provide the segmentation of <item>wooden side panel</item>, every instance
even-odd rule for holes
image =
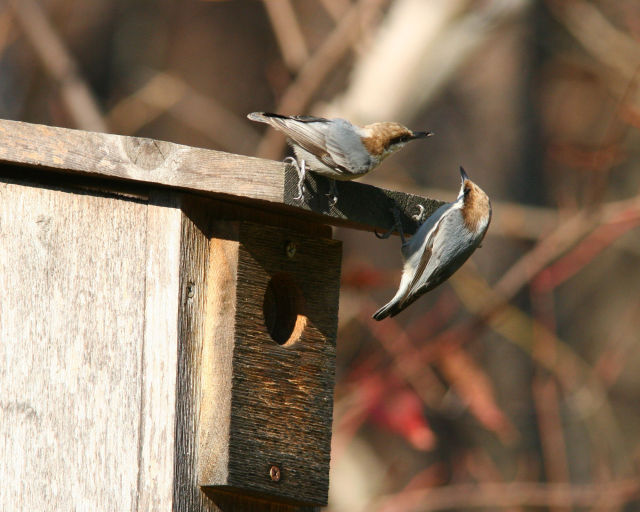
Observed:
[[[0,510],[137,510],[139,482],[141,380],[145,309],[146,203],[0,182],[0,454]]]
[[[140,435],[139,493],[138,511],[170,510],[173,498],[175,435],[175,414],[176,406],[175,393],[177,369],[178,337],[179,275],[182,212],[174,195],[168,192],[155,192],[150,195],[147,217],[146,271],[144,345],[142,355]]]
[[[199,512],[219,510],[198,486],[197,474],[198,424],[201,406],[200,395],[200,382],[204,325],[206,277],[209,244],[202,225],[206,216],[204,212],[187,207],[187,214],[183,214],[181,222],[181,233],[178,335],[178,371],[176,384],[175,469],[173,510],[177,512]]]
[[[201,364],[202,372],[201,407],[199,421],[199,445],[198,470],[199,480],[223,482],[228,481],[229,448],[230,430],[231,426],[233,363],[235,324],[237,305],[237,279],[239,246],[237,222],[215,222],[215,230],[218,235],[210,240],[207,287],[206,322]]]

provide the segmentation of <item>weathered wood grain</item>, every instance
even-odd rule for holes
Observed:
[[[202,352],[202,384],[199,438],[198,482],[227,482],[229,477],[229,449],[232,407],[233,356],[237,307],[237,277],[239,254],[238,222],[216,221],[215,226],[216,236],[210,239],[207,279],[206,306],[206,324]]]
[[[281,201],[284,179],[280,163],[149,139],[75,130],[0,119],[0,161],[15,163],[89,175],[141,182],[203,192],[213,192],[230,196],[239,196],[257,200]]]
[[[0,510],[69,510],[178,510],[191,511],[236,510],[282,512],[309,511],[315,508],[267,501],[198,486],[199,429],[208,407],[201,371],[206,372],[205,317],[211,292],[211,231],[220,218],[255,218],[248,207],[203,199],[179,198],[172,192],[150,192],[147,200],[100,194],[94,190],[61,188],[3,179],[0,183],[0,438],[3,462],[0,466]],[[239,436],[252,435],[252,428],[262,429],[256,443],[263,449],[278,438],[290,450],[281,456],[283,496],[291,501],[314,502],[319,488],[309,482],[328,469],[332,398],[330,391],[311,396],[321,417],[313,419],[301,400],[319,389],[332,389],[333,359],[323,369],[313,363],[312,353],[324,350],[334,354],[340,252],[336,242],[315,243],[317,235],[330,235],[327,227],[269,213],[261,218],[270,225],[281,223],[294,229],[255,227],[252,236],[238,232],[239,276],[263,278],[275,269],[273,261],[266,266],[261,254],[271,255],[273,243],[253,246],[251,241],[262,240],[267,232],[311,242],[303,245],[301,254],[316,255],[329,243],[328,259],[310,263],[313,275],[303,287],[305,295],[318,290],[318,266],[334,260],[337,270],[326,293],[310,298],[309,339],[325,340],[298,353],[273,343],[264,348],[264,324],[256,311],[241,323],[253,325],[242,339],[253,339],[264,351],[264,368],[276,368],[261,399],[247,384],[236,388],[247,397],[232,400],[230,411],[240,419]],[[302,440],[291,444],[278,430],[264,431],[266,416],[259,414],[254,428],[251,411],[238,405],[259,406],[250,400],[280,405],[292,385],[292,406],[303,423],[289,422],[287,433]],[[257,475],[251,448],[234,437],[235,428],[230,415],[228,461],[229,489],[241,488],[240,482]],[[251,300],[256,308],[257,291],[243,283],[238,298],[242,311]],[[262,470],[249,490],[264,497],[271,491]],[[253,360],[240,354],[250,346],[240,349],[231,362],[244,370]],[[296,474],[305,457],[313,459],[311,476]],[[306,262],[293,273],[301,280],[307,269]],[[296,443],[304,453],[299,458],[293,448]],[[233,371],[233,380],[244,374]]]
[[[413,234],[419,225],[412,217],[420,212],[419,204],[424,208],[424,215],[431,215],[443,202],[397,191],[392,191],[353,181],[336,181],[336,189],[338,193],[338,202],[330,207],[327,194],[330,186],[329,179],[312,173],[307,173],[303,201],[296,201],[298,176],[293,166],[287,165],[285,172],[285,186],[284,203],[297,208],[298,215],[303,216],[305,212],[312,214],[309,219],[354,229],[387,231],[394,226],[393,208],[397,209],[405,234]]]
[[[149,139],[81,131],[0,119],[0,162],[31,166],[46,171],[55,171],[99,178],[106,178],[190,191],[250,204],[266,203],[270,209],[297,216],[313,221],[365,230],[387,230],[393,225],[393,217],[388,210],[394,205],[399,209],[406,233],[414,233],[417,224],[410,217],[418,212],[417,204],[423,205],[427,213],[434,211],[442,202],[399,192],[392,192],[356,182],[338,182],[339,202],[331,208],[325,195],[329,188],[328,180],[309,172],[306,186],[307,190],[303,201],[295,201],[297,176],[293,168],[282,163]]]
[[[235,322],[234,317],[223,316],[215,309],[223,306],[228,309],[234,294],[234,289],[221,288],[219,301],[212,292],[217,287],[229,284],[225,276],[233,272],[237,246],[221,244],[219,240],[211,240],[211,230],[221,222],[216,218],[221,212],[215,208],[203,208],[203,201],[185,196],[180,203],[183,209],[180,264],[179,339],[177,387],[174,505],[176,511],[202,512],[215,510],[257,512],[312,512],[315,508],[298,506],[257,499],[242,493],[221,492],[210,487],[201,487],[199,472],[209,463],[224,463],[219,459],[229,448],[212,444],[214,430],[218,431],[219,438],[228,442],[231,436],[230,425],[210,423],[213,418],[224,419],[225,413],[230,421],[231,403],[228,399],[229,385],[218,387],[229,375],[229,368],[211,365],[210,358],[214,352],[225,348],[219,339],[213,345],[210,336],[212,328],[224,330],[230,328],[229,324]],[[245,462],[251,459],[255,453],[247,451],[241,456]],[[228,261],[226,267],[218,258]],[[214,412],[219,405],[219,416]],[[229,227],[234,222],[225,222]]]
[[[206,281],[208,254],[208,239],[205,233],[203,222],[207,217],[206,212],[190,209],[188,214],[183,213],[181,223],[181,232],[178,328],[178,371],[176,381],[176,411],[174,471],[174,491],[173,510],[177,512],[202,512],[219,510],[210,498],[205,495],[198,486],[197,469],[198,428],[201,403],[200,375],[201,371],[201,357],[205,315]]]
[[[145,268],[147,233],[146,203],[35,187],[0,180],[0,448],[0,510],[138,510],[142,362],[145,330]]]
[[[340,242],[309,236],[294,231],[250,223],[217,222],[213,226],[208,273],[207,329],[204,336],[200,435],[199,484],[311,505],[326,504],[328,484],[340,267]],[[299,293],[299,317],[293,316],[300,338],[289,346],[280,345],[270,336],[263,311],[269,282],[274,276],[292,285]],[[277,466],[280,476],[276,481],[269,475],[271,466]],[[287,244],[295,244],[295,254],[286,253]]]
[[[142,364],[140,380],[141,388],[138,490],[138,511],[168,510],[172,506],[174,480],[176,388],[178,342],[179,270],[182,215],[177,198],[169,192],[159,192],[151,195],[146,214],[147,235],[144,316],[144,343],[141,358]]]

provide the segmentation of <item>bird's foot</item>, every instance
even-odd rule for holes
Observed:
[[[394,205],[390,210],[392,214],[394,219],[394,223],[390,229],[385,233],[380,234],[374,230],[375,236],[380,239],[386,239],[390,237],[393,232],[397,230],[399,234],[401,239],[402,245],[405,245],[406,241],[404,234],[400,217],[400,211],[397,206]]]
[[[299,201],[303,199],[304,195],[304,182],[306,175],[305,161],[303,160],[301,161],[301,165],[299,165],[296,159],[290,156],[284,159],[284,162],[291,164],[295,168],[298,175],[298,182],[297,187],[298,191],[298,195],[294,197],[294,200]]]
[[[338,201],[338,196],[336,184],[335,180],[331,179],[330,180],[330,188],[329,192],[327,196],[329,200],[329,206],[331,207],[336,205]]]
[[[423,220],[423,217],[425,212],[425,208],[423,205],[419,204],[417,206],[419,210],[417,214],[416,214],[410,217],[418,223]]]

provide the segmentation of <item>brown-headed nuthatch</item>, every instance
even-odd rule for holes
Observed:
[[[361,177],[379,165],[383,159],[403,147],[408,141],[433,135],[429,132],[415,132],[398,123],[392,122],[375,123],[362,127],[357,126],[344,119],[329,119],[307,116],[285,116],[277,114],[261,112],[252,112],[247,117],[251,120],[268,124],[284,133],[295,153],[297,159],[287,158],[296,168],[299,176],[297,201],[302,199],[304,178],[307,169],[334,180],[351,180]],[[331,180],[332,205],[336,203],[335,183]]]
[[[377,320],[398,314],[422,295],[436,287],[450,277],[471,255],[483,240],[491,219],[491,207],[489,199],[485,192],[469,179],[462,167],[460,167],[462,183],[458,198],[453,202],[442,205],[421,225],[415,235],[409,240],[405,242],[401,227],[399,229],[402,240],[402,252],[404,263],[403,271],[398,291],[388,304],[379,309],[372,317]]]

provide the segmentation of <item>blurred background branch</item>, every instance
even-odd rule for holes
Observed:
[[[7,0],[15,18],[27,39],[36,53],[42,65],[55,81],[65,105],[78,128],[87,130],[104,132],[108,131],[97,104],[90,89],[81,76],[74,60],[51,24],[42,8],[35,0]]]

